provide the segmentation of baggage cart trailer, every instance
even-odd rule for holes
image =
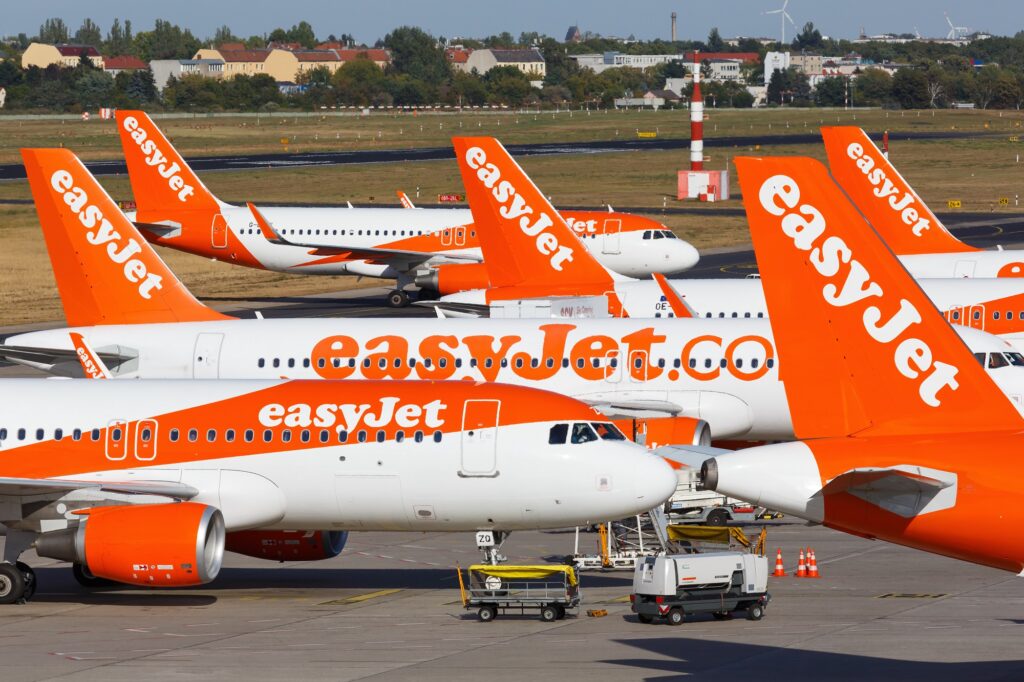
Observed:
[[[468,581],[463,580],[462,570],[458,569],[459,584],[464,608],[477,610],[478,618],[484,622],[493,621],[499,613],[518,611],[521,615],[532,609],[538,610],[542,621],[548,622],[564,618],[568,609],[579,608],[581,598],[577,570],[573,565],[503,565],[477,564],[467,567]]]

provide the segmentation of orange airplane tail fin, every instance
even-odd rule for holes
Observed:
[[[176,217],[187,211],[204,211],[213,214],[220,212],[221,203],[205,186],[161,131],[144,111],[118,110],[115,114],[140,222],[157,223],[164,222],[181,223]]]
[[[165,264],[89,172],[70,151],[62,149],[22,149],[22,155],[68,324],[74,326],[230,319],[197,301]]]
[[[548,287],[555,291],[568,285],[584,287],[590,292],[604,293],[614,289],[612,276],[594,259],[543,194],[497,140],[489,137],[455,137],[453,143],[491,284],[495,287]]]
[[[736,165],[779,358],[779,372],[786,389],[796,435],[801,439],[845,435],[939,433],[1020,428],[1021,417],[944,318],[832,180],[823,164],[808,158],[736,158]]]
[[[897,255],[906,255],[932,253],[967,252],[979,250],[954,237],[893,166],[862,129],[850,126],[821,127],[830,168],[835,180]]]

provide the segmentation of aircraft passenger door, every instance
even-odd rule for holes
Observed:
[[[602,252],[606,254],[617,254],[621,253],[621,219],[606,219],[604,222],[604,238]]]
[[[157,438],[157,431],[158,425],[155,419],[144,419],[137,422],[135,426],[134,443],[134,451],[136,459],[142,461],[150,461],[154,460],[156,456]]]
[[[500,411],[500,400],[467,400],[464,405],[462,424],[461,458],[460,477],[496,477],[500,473],[497,469],[497,430]]]
[[[105,455],[108,460],[116,461],[120,461],[125,459],[127,455],[127,422],[122,419],[114,419],[109,422],[106,429],[105,446]]]
[[[213,219],[211,230],[211,244],[213,248],[226,248],[228,245],[228,228],[226,220],[221,213],[217,213]]]
[[[955,268],[954,277],[961,278],[969,278],[974,277],[976,262],[972,260],[965,260],[963,261],[956,261]]]
[[[604,357],[605,378],[608,383],[619,383],[622,375],[621,359],[619,350],[615,350],[610,352]]]
[[[200,379],[214,379],[219,378],[219,360],[223,338],[223,333],[201,333],[197,335],[194,349],[193,378]]]
[[[454,242],[456,246],[464,246],[466,239],[466,228],[463,226],[455,227]]]

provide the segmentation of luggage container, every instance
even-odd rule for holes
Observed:
[[[462,570],[458,569],[459,584],[464,609],[477,609],[478,618],[484,622],[492,621],[500,614],[516,609],[521,615],[532,609],[538,610],[542,621],[548,622],[564,618],[568,609],[579,607],[581,598],[576,567],[568,565],[503,565],[477,564],[467,567],[468,581],[463,580]]]

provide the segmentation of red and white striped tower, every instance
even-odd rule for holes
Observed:
[[[695,51],[693,69],[693,91],[690,106],[691,139],[690,148],[690,171],[703,171],[703,125],[704,105],[700,87],[700,64],[699,53]]]

